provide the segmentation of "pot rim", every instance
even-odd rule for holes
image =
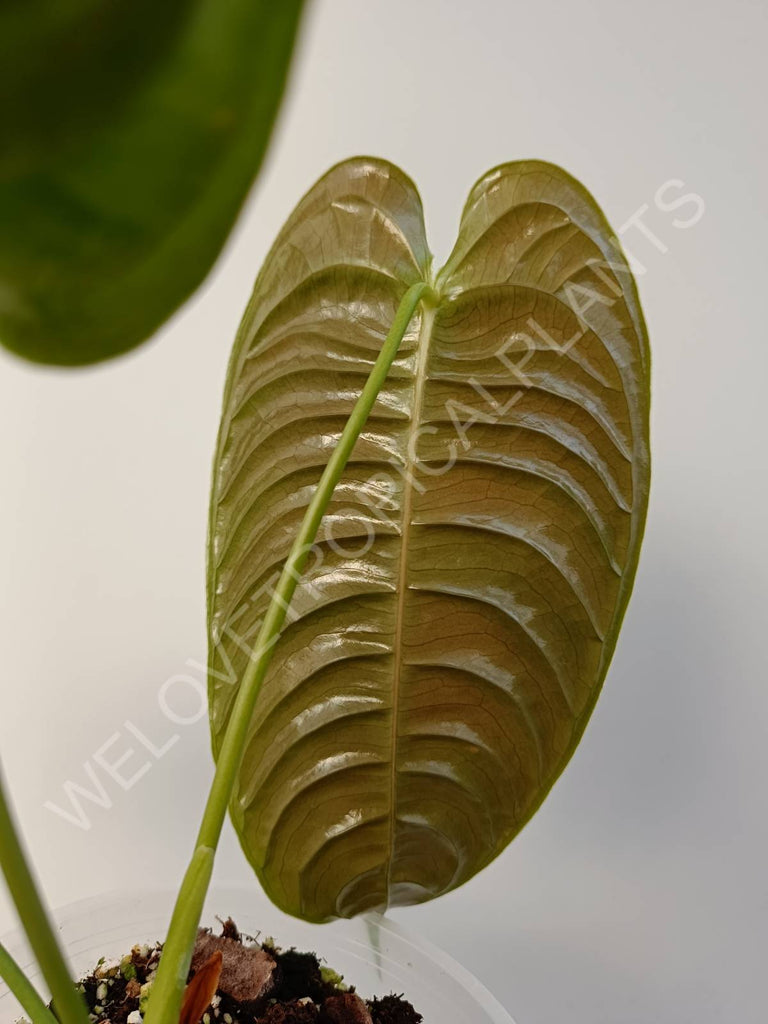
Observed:
[[[233,915],[247,933],[249,921],[263,917],[268,925],[257,934],[273,934],[279,945],[317,949],[333,968],[335,959],[346,957],[345,964],[356,960],[368,972],[374,966],[399,982],[410,970],[415,973],[410,982],[414,1005],[419,1009],[418,986],[426,984],[431,993],[442,991],[445,999],[453,988],[455,999],[476,1007],[480,1024],[515,1024],[513,1018],[477,977],[440,948],[386,916],[376,913],[316,926],[281,913],[256,886],[233,883],[215,883],[208,892],[202,922],[210,926],[236,902],[238,914]],[[153,934],[159,939],[166,926],[177,891],[159,887],[145,887],[135,890],[115,890],[73,901],[55,908],[52,914],[68,957],[73,961],[76,974],[82,974],[100,955],[111,954],[110,943],[148,940]],[[17,926],[0,939],[32,979],[39,983],[41,976],[21,930]],[[0,981],[0,1024],[14,1020],[20,1012],[6,985]],[[105,929],[98,923],[95,930],[86,924],[108,920],[116,922]],[[353,968],[346,967],[351,983],[355,983]],[[136,929],[136,938],[129,940],[126,931]],[[424,1013],[426,1024],[437,1024]],[[17,1011],[8,1016],[11,1005]]]

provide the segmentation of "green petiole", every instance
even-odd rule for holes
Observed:
[[[235,701],[218,758],[216,771],[203,816],[194,853],[180,889],[148,1007],[145,1024],[177,1024],[195,939],[212,871],[215,853],[244,751],[251,718],[279,636],[284,626],[289,606],[304,569],[323,517],[348,460],[386,379],[409,324],[420,302],[432,295],[428,284],[419,282],[408,289],[400,303],[392,325],[360,396],[344,428],[338,444],[326,466],[278,581]]]
[[[0,943],[0,975],[7,984],[11,992],[15,997],[33,1024],[58,1024],[56,1019],[43,1000],[32,983],[4,946]]]
[[[23,850],[5,794],[2,779],[0,775],[0,864],[13,900],[33,952],[51,992],[57,1018],[63,1024],[90,1024],[84,1001],[78,993],[42,902]],[[32,985],[6,952],[0,959],[0,973],[23,1004],[19,991],[27,998],[34,992]],[[42,1024],[49,1024],[51,1014],[46,1010],[46,1016],[40,1016],[37,1005],[38,1017]]]

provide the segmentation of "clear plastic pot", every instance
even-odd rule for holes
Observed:
[[[314,951],[366,996],[403,993],[423,1015],[425,1024],[515,1024],[509,1014],[476,978],[440,950],[386,918],[376,915],[319,926],[289,917],[267,902],[254,885],[250,888],[218,886],[210,890],[202,923],[214,927],[218,918],[233,917],[244,934],[272,936],[280,946]],[[120,957],[136,943],[154,942],[165,933],[174,897],[172,892],[150,891],[93,898],[62,907],[55,915],[63,944],[78,977],[93,967],[100,957]],[[0,983],[0,1024],[10,1024],[20,1016],[20,1008],[5,986]],[[2,940],[21,965],[29,965],[32,959],[27,946],[17,930]],[[38,981],[40,973],[33,967],[27,972]]]

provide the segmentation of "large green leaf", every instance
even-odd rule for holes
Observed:
[[[271,899],[290,913],[318,921],[391,905],[426,901],[463,883],[499,853],[533,814],[575,750],[605,676],[633,582],[648,496],[649,351],[635,285],[608,225],[585,188],[552,164],[529,161],[504,165],[484,176],[471,191],[452,256],[434,280],[439,301],[415,318],[337,489],[260,696],[231,811],[244,848]],[[335,166],[302,200],[282,231],[257,281],[232,355],[214,475],[209,558],[209,607],[212,733],[216,752],[280,565],[407,287],[432,277],[419,196],[403,173],[384,161],[360,158]]]
[[[222,247],[262,159],[283,88],[302,0],[61,0],[0,0],[0,224],[0,342],[31,360],[61,364],[87,364],[126,351],[147,338],[200,284]]]

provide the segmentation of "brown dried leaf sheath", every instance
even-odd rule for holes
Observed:
[[[179,1024],[198,1024],[214,997],[218,988],[223,959],[220,951],[216,951],[195,974],[188,984],[184,996],[180,1017]]]

